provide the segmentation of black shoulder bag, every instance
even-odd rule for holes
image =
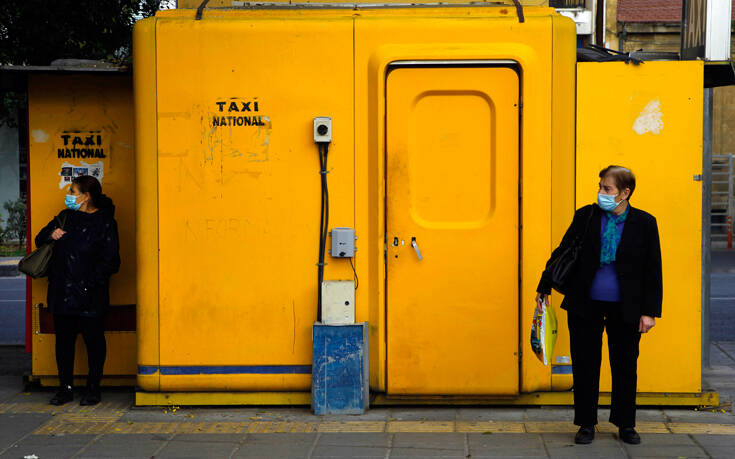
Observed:
[[[594,205],[590,207],[590,211],[586,222],[584,231],[581,236],[577,233],[571,245],[563,251],[547,266],[545,274],[550,282],[553,289],[562,294],[566,294],[568,290],[570,280],[578,268],[579,260],[582,250],[582,245],[587,233],[594,211]]]
[[[18,271],[35,279],[43,277],[47,275],[55,241],[51,240],[35,250],[31,252],[21,259],[18,266]],[[59,229],[63,229],[66,222],[66,213],[62,221],[59,217],[54,217]]]

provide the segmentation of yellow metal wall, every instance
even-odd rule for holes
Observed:
[[[638,369],[638,392],[697,392],[701,390],[701,225],[702,219],[701,182],[694,180],[694,176],[702,173],[702,102],[703,62],[651,62],[636,66],[619,63],[578,63],[577,68],[577,117],[576,206],[580,207],[596,200],[599,171],[611,163],[630,167],[638,179],[631,204],[654,215],[657,219],[661,241],[664,291],[662,317],[650,332],[642,336]],[[600,390],[610,391],[609,361],[605,350]]]
[[[524,338],[530,327],[536,283],[554,237],[562,233],[573,211],[575,30],[572,21],[555,15],[550,8],[525,8],[526,22],[520,25],[513,8],[472,8],[332,10],[209,10],[202,21],[193,21],[193,11],[170,11],[140,22],[135,29],[137,154],[139,191],[138,228],[146,231],[139,244],[139,365],[151,367],[137,381],[145,390],[308,390],[309,374],[161,375],[157,367],[206,366],[311,365],[311,325],[316,316],[316,273],[319,184],[317,151],[311,135],[313,116],[333,116],[334,136],[329,155],[330,226],[355,226],[359,238],[355,265],[361,282],[356,294],[356,320],[370,322],[370,382],[373,390],[386,390],[386,314],[384,250],[385,212],[385,76],[390,62],[403,60],[504,59],[516,61],[521,71],[520,92],[524,110],[520,127],[521,259],[520,302],[518,332]],[[257,102],[263,126],[212,126],[221,101]],[[525,339],[521,338],[521,392],[551,389],[550,368],[539,364]],[[353,276],[347,261],[328,258],[324,279],[349,279]],[[441,307],[442,297],[425,310]]]
[[[132,305],[136,304],[135,179],[135,159],[133,145],[133,115],[131,79],[129,75],[31,75],[28,82],[28,96],[30,151],[29,157],[30,167],[31,239],[64,207],[64,196],[69,188],[60,175],[62,164],[66,162],[74,164],[103,162],[104,172],[102,183],[103,192],[112,198],[116,206],[115,217],[119,225],[121,265],[120,271],[112,277],[110,290],[112,309],[117,305]],[[40,333],[38,307],[46,304],[47,278],[32,281],[33,327],[33,376],[52,380],[57,373],[54,352],[54,335]],[[107,377],[136,375],[136,335],[134,331],[106,332],[108,351],[104,372]],[[59,158],[58,149],[64,147],[63,135],[74,135],[76,130],[83,136],[91,131],[99,131],[106,158]],[[77,345],[75,375],[86,375],[86,356],[80,335]]]

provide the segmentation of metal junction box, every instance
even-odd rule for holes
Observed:
[[[355,248],[355,233],[353,228],[333,228],[331,232],[331,242],[332,240],[330,255],[336,258],[350,258],[354,256]]]
[[[324,281],[322,284],[322,320],[324,324],[332,325],[337,324],[351,324],[355,322],[355,290],[353,281]]]

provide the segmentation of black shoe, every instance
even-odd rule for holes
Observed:
[[[101,402],[101,393],[99,385],[88,385],[86,393],[82,397],[80,401],[80,405],[86,406],[91,405],[95,405]]]
[[[630,427],[626,427],[624,428],[619,428],[619,436],[622,441],[629,444],[641,444],[641,439],[639,435],[634,428]]]
[[[54,396],[49,402],[49,404],[58,406],[63,405],[73,400],[73,391],[72,386],[64,385],[66,386],[61,386],[57,392]]]
[[[581,426],[574,438],[576,444],[590,444],[593,440],[595,435],[594,426]]]

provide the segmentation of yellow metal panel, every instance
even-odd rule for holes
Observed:
[[[123,375],[134,375],[136,366],[136,332],[106,332],[105,336],[107,343],[108,357],[105,361],[104,370],[104,375],[111,377]],[[55,357],[55,335],[51,334],[40,333],[34,334],[33,345],[33,377],[57,376],[57,371]],[[86,347],[80,335],[76,342],[76,347],[74,371],[74,375],[86,375],[88,371]]]
[[[349,66],[335,67],[332,62],[352,62],[352,20],[332,18],[327,29],[323,21],[304,19],[295,22],[254,19],[248,22],[224,21],[158,20],[157,27],[158,192],[160,248],[160,364],[167,366],[210,366],[311,365],[311,327],[316,318],[319,197],[318,151],[312,135],[312,118],[323,115],[332,116],[334,133],[329,155],[330,227],[354,226],[352,70]],[[180,390],[194,388],[258,390],[264,380],[272,381],[272,390],[309,389],[310,377],[298,374],[282,374],[275,377],[245,374],[236,376],[227,374],[216,376],[161,377],[161,389]],[[328,259],[325,279],[352,279],[352,273],[347,260]],[[184,67],[188,77],[180,78]]]
[[[310,405],[310,392],[144,392],[136,392],[136,406],[176,405]],[[374,406],[407,405],[547,405],[561,406],[573,404],[573,392],[542,392],[522,394],[518,397],[506,398],[446,397],[392,397],[377,393],[370,403]],[[719,397],[717,392],[706,392],[702,393],[674,393],[670,394],[642,393],[637,394],[637,404],[641,406],[719,406]],[[610,393],[600,393],[600,406],[610,405]],[[510,431],[516,430],[506,427]]]
[[[136,266],[135,215],[135,161],[133,149],[133,115],[131,77],[124,75],[30,75],[28,84],[28,98],[30,142],[29,146],[31,239],[65,206],[63,200],[70,183],[61,174],[63,165],[86,167],[89,174],[100,162],[103,169],[102,185],[104,193],[111,197],[115,204],[120,238],[120,254],[122,262],[119,272],[111,277],[110,298],[112,306],[136,304],[135,275]],[[48,338],[41,338],[37,316],[34,325],[33,374],[57,374],[53,346],[46,346]],[[132,375],[136,374],[134,333],[129,343],[118,348],[109,345],[105,369],[114,368],[117,375]],[[76,136],[86,142],[91,134],[102,151],[97,157],[89,157],[87,152],[66,151]],[[32,281],[32,305],[46,304],[47,278]],[[78,353],[76,371],[86,373],[86,363],[82,363]]]
[[[402,405],[535,405],[573,406],[573,392],[569,391],[562,392],[541,392],[523,393],[515,397],[442,396],[394,396],[382,394],[377,394],[371,402],[371,406]],[[719,394],[715,392],[675,393],[644,393],[638,392],[636,400],[638,406],[719,406]],[[611,393],[602,391],[599,398],[599,406],[609,406],[611,401]]]
[[[399,68],[389,73],[387,87],[387,233],[389,246],[387,264],[388,393],[455,394],[478,393],[513,394],[518,392],[518,98],[519,84],[517,72],[509,68]],[[412,247],[414,238],[423,255],[423,261]]]
[[[156,130],[156,66],[155,43],[155,19],[149,18],[136,23],[133,34],[134,48],[135,131],[136,162],[142,167],[136,167],[136,192],[141,198],[137,201],[136,212],[137,249],[138,261],[137,272],[138,306],[137,311],[138,337],[138,352],[137,361],[138,365],[155,366],[159,365],[159,334],[158,247],[158,182]],[[138,376],[138,385],[145,390],[157,390],[159,386],[158,373]]]
[[[136,406],[184,405],[188,406],[201,405],[310,405],[310,392],[173,392],[169,393],[161,392],[136,392]]]
[[[580,63],[577,67],[577,207],[587,204],[596,200],[598,172],[611,163],[630,167],[637,179],[636,189],[631,200],[632,205],[649,212],[657,218],[663,259],[663,316],[652,331],[642,336],[638,364],[638,390],[645,392],[697,392],[701,390],[701,183],[694,180],[694,175],[702,173],[702,101],[703,63],[694,62],[649,62],[636,66],[619,63]],[[610,390],[609,364],[605,350],[600,389]]]
[[[294,2],[287,0],[273,0],[268,3],[301,3],[306,4],[313,3],[317,4],[334,3],[355,3],[353,4],[368,3],[373,4],[376,2],[370,1],[360,1],[346,2],[343,0],[301,0],[298,2]],[[226,8],[241,5],[242,1],[237,3],[232,0],[210,0],[207,4],[207,8]],[[177,8],[182,9],[187,8],[192,9],[196,9],[202,4],[202,0],[177,0]],[[513,7],[513,0],[483,0],[474,3],[481,4],[486,2],[495,6],[499,3],[505,3],[507,7]],[[548,5],[548,0],[520,0],[521,5],[528,5],[533,6],[544,5]],[[464,4],[471,3],[467,0],[445,0],[440,3],[449,4]],[[405,0],[384,0],[379,3],[385,4],[398,3],[405,3]],[[416,4],[435,4],[441,2],[435,1],[421,1],[412,3]]]

